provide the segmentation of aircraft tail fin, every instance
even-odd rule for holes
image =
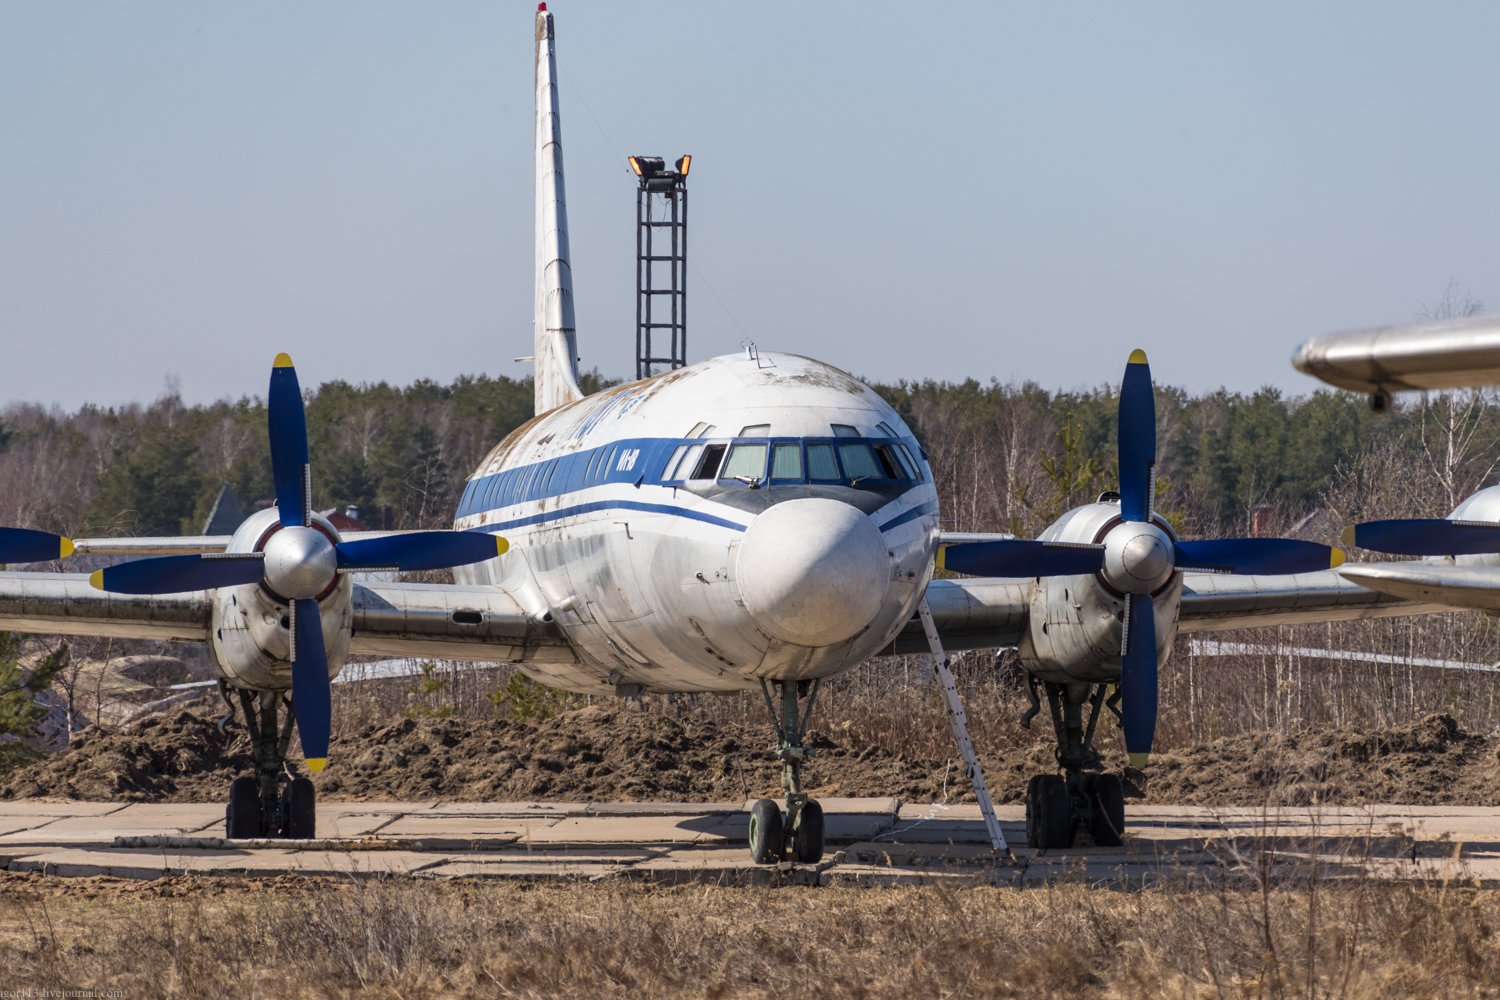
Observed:
[[[541,2],[536,15],[536,166],[535,211],[534,390],[535,410],[539,414],[583,397],[578,382],[578,361],[569,252],[552,15]]]

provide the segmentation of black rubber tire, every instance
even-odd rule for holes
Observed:
[[[815,800],[808,800],[799,811],[797,823],[793,833],[793,859],[799,863],[810,864],[819,862],[824,854],[825,823],[824,815],[821,805]]]
[[[1101,774],[1094,777],[1089,789],[1089,798],[1092,811],[1090,833],[1095,845],[1103,847],[1119,846],[1123,843],[1125,805],[1123,783],[1119,775],[1111,774]]]
[[[1027,839],[1027,847],[1038,848],[1037,832],[1039,825],[1037,817],[1039,810],[1039,790],[1043,776],[1038,775],[1032,777],[1028,782],[1025,800],[1025,816]]]
[[[282,832],[284,837],[292,839],[313,839],[316,834],[316,789],[309,778],[300,777],[291,781],[283,793],[283,805],[284,825]]]
[[[1064,778],[1057,775],[1043,775],[1033,780],[1035,791],[1035,800],[1028,816],[1028,842],[1040,850],[1066,849],[1074,844],[1075,828],[1073,803]]]
[[[261,806],[258,786],[255,778],[244,776],[232,781],[229,793],[229,801],[226,807],[226,839],[253,839],[263,836]]]
[[[749,820],[749,843],[752,860],[758,864],[773,864],[781,861],[785,850],[785,839],[784,816],[777,803],[769,799],[760,799],[752,807]]]

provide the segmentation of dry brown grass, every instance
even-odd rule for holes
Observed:
[[[119,989],[131,996],[507,996],[760,997],[816,995],[870,997],[1002,996],[1347,997],[1493,996],[1500,992],[1500,893],[1452,885],[1360,885],[1267,890],[1196,887],[1120,893],[1069,885],[1032,889],[661,888],[627,884],[525,886],[479,882],[431,883],[399,879],[305,885],[171,880],[144,886],[10,876],[0,884],[0,989]]]

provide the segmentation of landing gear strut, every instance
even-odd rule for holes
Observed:
[[[789,852],[793,860],[802,863],[815,863],[821,859],[824,849],[824,819],[822,807],[802,791],[800,777],[802,762],[813,753],[803,745],[821,680],[761,682],[761,689],[777,735],[776,755],[782,762],[786,805],[784,811],[772,799],[761,799],[751,808],[749,838],[752,858],[758,865],[781,862]],[[799,704],[799,697],[806,695],[805,706]],[[774,685],[777,697],[771,694]]]
[[[1044,690],[1057,738],[1057,763],[1063,774],[1037,775],[1027,784],[1026,809],[1028,845],[1044,850],[1072,847],[1078,828],[1086,829],[1097,846],[1121,845],[1124,826],[1124,800],[1122,779],[1116,774],[1098,773],[1102,761],[1093,744],[1099,716],[1106,708],[1117,715],[1118,692],[1106,701],[1110,686],[1104,684],[1043,682],[1028,677],[1033,707],[1022,719],[1024,725],[1040,711],[1039,687]],[[1086,725],[1083,716],[1084,705],[1089,708]]]
[[[309,839],[316,835],[316,790],[307,777],[292,777],[286,770],[286,759],[295,720],[292,704],[284,692],[236,690],[247,730],[251,739],[256,774],[237,778],[231,783],[226,815],[226,837],[230,839],[277,837]],[[221,683],[221,693],[230,708],[230,719],[235,713],[228,686]]]

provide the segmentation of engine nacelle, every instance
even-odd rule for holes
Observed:
[[[1104,683],[1119,678],[1125,602],[1125,594],[1108,584],[1101,573],[1082,576],[1040,578],[1034,591],[1028,625],[1019,649],[1023,665],[1043,681]],[[1101,502],[1071,510],[1038,536],[1041,540],[1092,543],[1100,543],[1121,520],[1119,503]],[[1155,609],[1158,665],[1166,663],[1175,637],[1183,584],[1182,574],[1174,571],[1152,594]],[[1170,538],[1176,538],[1163,519],[1153,518],[1154,524]]]
[[[1480,490],[1461,501],[1448,517],[1450,520],[1500,523],[1500,486],[1491,486]],[[1500,566],[1500,554],[1484,553],[1483,554],[1463,555],[1454,558],[1454,562],[1459,565],[1488,566]]]
[[[263,690],[282,690],[291,688],[291,643],[289,602],[262,583],[217,590],[212,613],[210,641],[213,656],[223,678],[236,687]],[[345,574],[336,575],[327,589],[317,597],[330,678],[335,677],[347,659],[352,635],[352,578]],[[258,552],[281,526],[275,508],[254,512],[235,532],[227,552]],[[341,539],[333,525],[315,513],[310,525],[336,543]],[[298,627],[318,627],[316,623],[298,621]]]

